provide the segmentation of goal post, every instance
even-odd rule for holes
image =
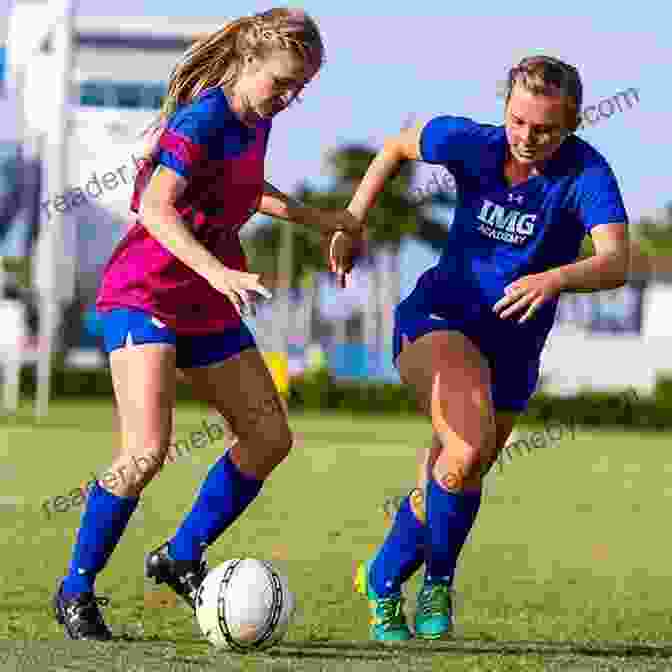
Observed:
[[[18,139],[20,143],[28,142],[31,135],[37,133],[45,139],[42,163],[44,194],[65,194],[68,184],[68,135],[74,53],[74,19],[77,5],[76,0],[50,0],[42,4],[15,2],[10,12],[7,51],[8,78],[16,90],[20,126]],[[37,418],[46,417],[49,405],[54,344],[62,317],[63,304],[74,297],[76,259],[68,258],[66,253],[67,227],[72,225],[66,214],[54,209],[46,222],[40,212],[41,223],[32,255],[32,284],[39,299],[39,335],[37,345],[37,385],[34,411]],[[42,96],[49,97],[48,114],[37,115],[35,93],[38,82]],[[41,115],[40,121],[28,128],[26,121]]]

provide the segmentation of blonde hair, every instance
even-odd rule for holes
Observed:
[[[274,8],[267,11],[235,20],[191,46],[172,71],[169,81],[167,94],[158,117],[152,126],[160,126],[171,116],[180,105],[188,102],[205,89],[216,86],[229,87],[236,81],[244,59],[248,54],[262,59],[277,48],[292,51],[317,72],[324,62],[324,47],[318,26],[312,18],[301,9]]]
[[[568,107],[572,116],[578,119],[581,113],[583,90],[581,79],[578,70],[574,67],[550,56],[538,55],[522,59],[519,64],[509,70],[507,82],[506,99],[507,105],[515,84],[519,83],[527,90],[536,95],[564,95],[568,100]]]

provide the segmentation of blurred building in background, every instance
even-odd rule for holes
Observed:
[[[76,16],[71,121],[68,130],[67,194],[49,193],[44,138],[50,119],[51,71],[48,64],[49,44],[43,44],[44,60],[25,70],[25,119],[19,116],[11,83],[21,70],[21,46],[44,10],[44,2],[17,3],[10,22],[0,23],[0,64],[0,257],[20,258],[30,257],[39,231],[48,225],[57,208],[67,216],[66,257],[74,272],[74,292],[68,308],[62,337],[70,365],[102,366],[98,322],[93,306],[102,268],[128,224],[128,206],[142,143],[140,136],[159,110],[171,68],[189,45],[218,26],[159,17]],[[558,324],[552,335],[543,368],[545,384],[559,392],[584,387],[622,387],[627,384],[643,390],[651,389],[658,370],[672,370],[672,322],[668,317],[672,308],[672,269],[663,263],[640,271],[625,288],[608,293],[568,295],[562,298]],[[396,380],[389,344],[378,336],[383,332],[389,336],[392,313],[386,288],[400,282],[390,269],[396,266],[382,256],[375,265],[356,269],[347,291],[337,289],[328,274],[318,274],[292,293],[290,304],[289,370],[300,375],[310,352],[321,347],[334,374],[343,378]],[[277,313],[268,305],[253,322],[262,348],[273,341],[278,328]],[[402,299],[425,268],[407,268],[402,258]]]
[[[0,229],[0,257],[24,260],[32,254],[39,231],[49,226],[56,210],[65,214],[65,256],[74,270],[74,297],[66,313],[62,345],[72,350],[70,360],[101,364],[93,305],[103,265],[128,225],[128,207],[142,143],[140,135],[158,112],[170,72],[181,53],[212,26],[181,21],[176,26],[166,18],[76,16],[75,25],[70,120],[67,137],[67,192],[49,193],[46,179],[49,169],[45,139],[53,111],[50,102],[54,74],[49,62],[50,43],[42,44],[38,57],[27,57],[24,46],[48,5],[43,2],[17,2],[10,16],[0,28],[0,43],[5,42],[0,58],[0,70],[5,74],[0,115]],[[15,88],[24,95],[23,109],[14,98]]]

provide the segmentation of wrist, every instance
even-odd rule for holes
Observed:
[[[550,271],[554,279],[554,284],[556,288],[558,294],[566,291],[570,289],[570,279],[568,271],[565,267],[560,267]]]
[[[319,225],[319,229],[323,229],[321,213],[323,212],[318,208],[312,207],[292,198],[288,210],[288,215],[287,219],[302,226],[308,227],[315,226],[316,221]]]
[[[357,207],[356,202],[355,204],[354,199],[346,209],[346,210],[353,218],[352,226],[353,226],[352,232],[359,235],[363,234],[364,228],[364,222],[366,217],[366,213],[362,209]]]
[[[349,210],[345,209],[341,210],[326,210],[316,209],[311,213],[312,221],[318,222],[318,227],[323,235],[332,235],[333,233],[340,232],[346,233],[351,236],[362,236],[364,228],[362,223],[352,216]]]
[[[351,225],[345,226],[337,225],[339,226],[327,228],[327,232],[332,235],[338,232],[343,233],[353,238],[361,238],[364,234],[364,228],[358,225]]]
[[[223,273],[232,270],[225,266],[217,259],[213,258],[214,259],[206,259],[201,268],[198,272],[211,284],[216,283],[218,278],[221,278]]]

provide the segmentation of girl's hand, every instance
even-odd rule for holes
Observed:
[[[268,299],[272,298],[271,292],[260,283],[260,275],[235,270],[223,267],[214,278],[208,279],[211,285],[230,299],[240,317],[254,314],[254,300],[250,295],[253,291]]]
[[[353,235],[340,230],[333,233],[329,238],[327,254],[328,260],[329,270],[337,275],[338,284],[343,289],[346,285],[346,275],[351,272],[357,259],[362,253],[364,249],[365,243],[364,237],[360,235]]]
[[[506,319],[523,310],[527,309],[518,322],[523,323],[529,320],[540,306],[559,295],[563,288],[562,276],[556,269],[546,272],[525,276],[508,285],[505,289],[506,296],[498,301],[493,308],[494,312],[498,314],[500,318]]]
[[[363,224],[353,216],[346,208],[341,210],[322,210],[319,215],[320,221],[320,227],[322,231],[328,235],[339,231],[343,231],[351,235],[361,235],[363,230]]]

